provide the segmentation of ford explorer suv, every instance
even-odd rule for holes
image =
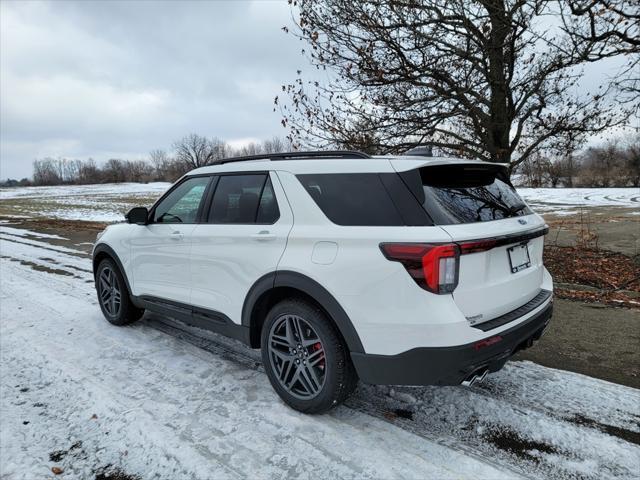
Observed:
[[[319,413],[341,403],[354,389],[358,380],[369,384],[434,385],[469,385],[500,369],[511,356],[540,338],[552,315],[552,279],[543,265],[543,241],[548,228],[542,218],[531,211],[512,186],[506,165],[461,159],[417,156],[370,156],[355,151],[285,153],[228,159],[189,172],[179,180],[149,209],[137,206],[126,215],[127,222],[112,225],[99,235],[93,251],[93,267],[99,304],[106,319],[114,325],[130,324],[149,310],[177,319],[182,323],[222,334],[261,350],[264,367],[274,389],[287,404],[302,412]]]

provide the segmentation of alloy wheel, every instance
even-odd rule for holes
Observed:
[[[324,385],[326,364],[325,359],[325,349],[318,335],[311,325],[302,318],[296,315],[283,315],[274,322],[269,333],[268,349],[269,359],[274,372],[281,386],[292,395],[300,399],[308,400],[318,395]]]
[[[104,267],[99,274],[99,293],[100,301],[105,311],[110,315],[115,317],[119,314],[121,306],[121,290],[115,273],[110,267]]]

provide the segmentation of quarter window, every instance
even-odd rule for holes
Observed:
[[[194,177],[184,181],[169,193],[155,208],[153,221],[156,223],[195,223],[197,219],[197,215],[200,204],[207,185],[210,181],[210,177]]]
[[[393,226],[406,225],[389,195],[378,174],[374,173],[365,173],[355,174],[350,173],[346,174],[304,174],[296,176],[323,212],[333,223],[344,226]]]

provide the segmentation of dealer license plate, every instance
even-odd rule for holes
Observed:
[[[531,266],[531,262],[527,243],[510,247],[507,249],[511,270],[512,273],[516,273],[525,269]]]

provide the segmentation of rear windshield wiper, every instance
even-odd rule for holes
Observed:
[[[515,207],[511,207],[509,210],[509,214],[513,215],[516,214],[521,211],[527,207],[526,204],[522,204],[522,205]]]

